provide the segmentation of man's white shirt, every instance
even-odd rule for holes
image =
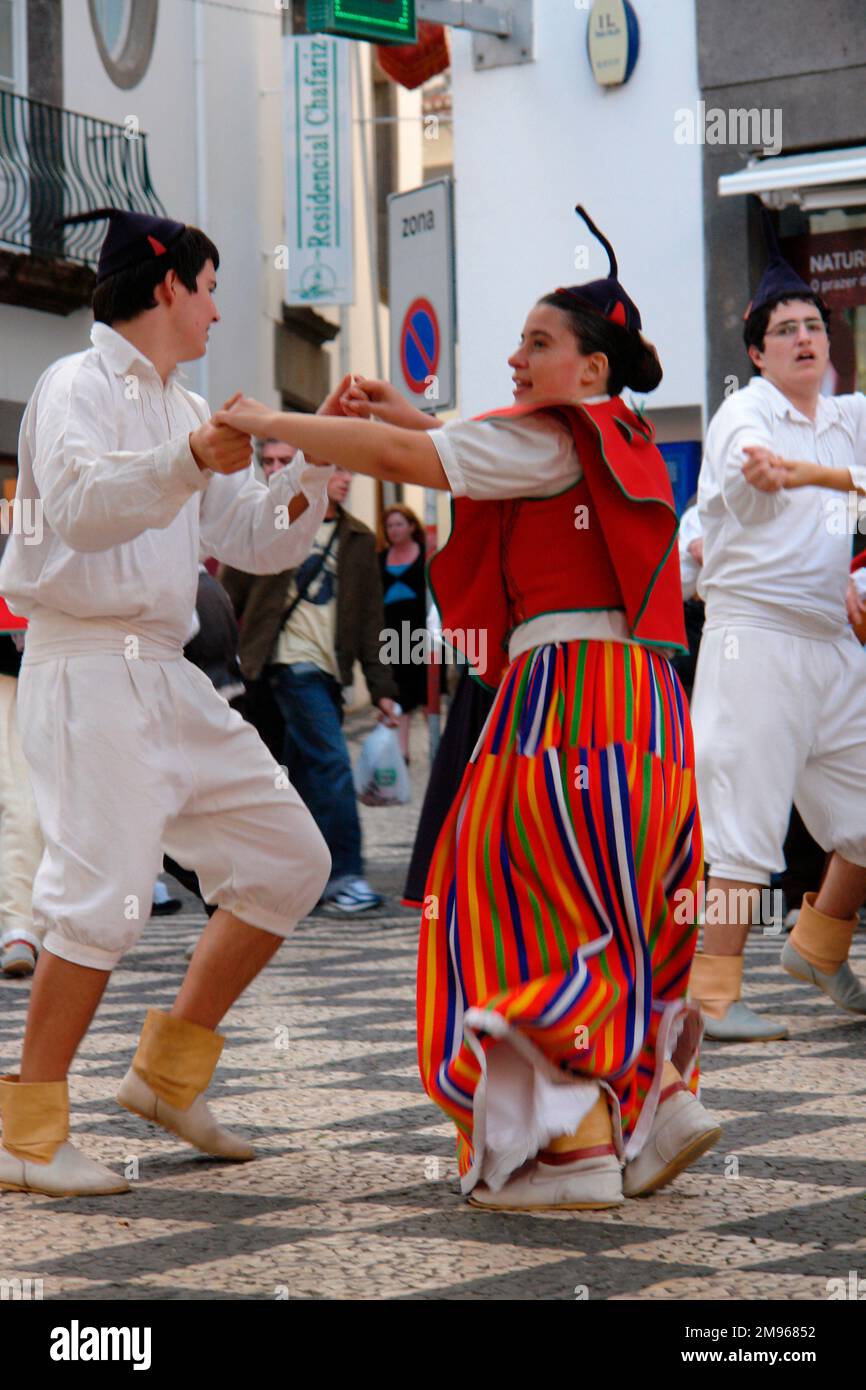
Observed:
[[[115,330],[98,322],[92,328],[90,349],[55,362],[40,378],[23,416],[19,442],[17,503],[41,505],[43,532],[39,545],[19,533],[11,535],[0,565],[0,590],[14,612],[32,619],[49,612],[74,618],[115,620],[170,647],[185,643],[195,607],[199,554],[212,556],[248,573],[265,574],[294,568],[306,557],[326,508],[329,467],[313,467],[299,454],[265,486],[254,478],[252,468],[226,476],[199,469],[189,447],[188,435],[211,416],[206,401],[184,387],[173,372],[164,385],[152,363]],[[287,505],[301,491],[310,504],[297,520],[288,525]]]
[[[763,626],[831,639],[844,633],[847,626],[845,602],[853,539],[847,494],[813,487],[763,492],[746,481],[742,471],[746,445],[762,446],[789,460],[810,460],[825,467],[849,469],[855,488],[866,490],[866,396],[859,394],[819,398],[815,421],[808,419],[770,381],[757,377],[722,403],[708,428],[698,490],[698,515],[704,538],[704,562],[697,588],[707,605],[707,622]]]
[[[696,503],[685,509],[680,519],[678,538],[681,580],[684,600],[695,598],[697,591],[697,584],[702,565],[689,553],[688,547],[692,542],[701,538],[700,525]]]

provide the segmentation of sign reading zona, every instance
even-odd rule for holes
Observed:
[[[406,399],[422,410],[435,412],[452,408],[456,400],[455,363],[456,316],[455,312],[452,189],[451,179],[442,179],[388,196],[389,363],[391,381]]]

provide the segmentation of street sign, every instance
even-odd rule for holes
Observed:
[[[322,32],[369,41],[378,44],[411,44],[417,41],[415,0],[307,0],[307,27],[310,32]]]
[[[285,148],[286,152],[285,209],[287,272],[286,303],[293,305],[344,304],[354,303],[352,222],[351,96],[348,61],[349,43],[322,34],[284,37]]]
[[[422,410],[436,411],[451,408],[456,403],[454,354],[456,333],[454,280],[453,183],[447,177],[388,197],[388,243],[390,331],[390,379],[406,398]]]
[[[401,332],[400,356],[404,381],[411,391],[422,395],[427,387],[430,376],[436,373],[440,356],[441,338],[438,320],[434,307],[424,298],[416,298],[404,314]]]

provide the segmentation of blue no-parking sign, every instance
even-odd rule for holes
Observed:
[[[456,401],[454,359],[455,330],[452,180],[442,179],[409,191],[392,195],[388,198],[389,251],[390,380],[417,407],[435,412],[453,407]]]
[[[441,340],[438,320],[434,306],[424,297],[414,299],[404,315],[400,340],[400,357],[403,380],[412,392],[421,395],[437,372],[440,356]]]

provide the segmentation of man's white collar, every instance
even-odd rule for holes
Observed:
[[[124,336],[105,323],[95,322],[92,327],[90,337],[93,345],[105,358],[113,370],[119,375],[125,376],[136,366],[143,367],[158,377],[158,372],[152,361]],[[176,369],[169,376],[166,385],[172,381],[176,373]]]
[[[839,407],[834,397],[818,396],[816,414],[814,422],[794,405],[794,404],[782,391],[766,378],[762,376],[757,376],[752,379],[751,385],[766,393],[774,413],[779,418],[786,417],[813,425],[818,430],[836,422],[839,417]]]

